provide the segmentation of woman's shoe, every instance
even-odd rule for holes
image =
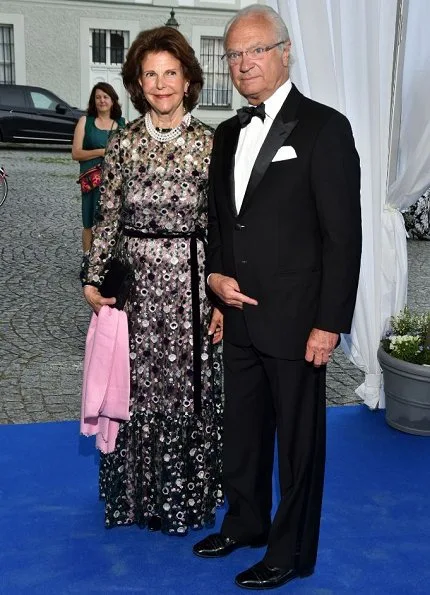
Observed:
[[[149,518],[147,526],[149,531],[155,532],[156,531],[160,531],[161,529],[161,518],[158,516],[153,515]]]

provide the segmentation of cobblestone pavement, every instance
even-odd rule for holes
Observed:
[[[0,423],[21,423],[56,420],[78,419],[80,404],[80,388],[85,335],[91,313],[82,298],[78,276],[81,243],[80,194],[76,182],[78,168],[66,151],[7,148],[1,147],[0,164],[4,165],[9,175],[9,196],[0,211],[1,232],[0,259],[0,289],[2,298],[0,305]],[[350,404],[359,401],[353,390],[362,382],[363,374],[353,366],[338,349],[328,368],[328,404]],[[410,302],[412,306],[429,307],[430,267],[430,242],[409,241],[410,279]]]

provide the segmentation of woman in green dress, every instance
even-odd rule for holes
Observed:
[[[77,123],[74,135],[72,150],[72,158],[80,163],[80,174],[84,173],[103,162],[106,146],[111,133],[115,130],[124,127],[125,123],[115,89],[109,83],[99,82],[92,88],[86,116],[82,116]],[[99,186],[88,192],[82,193],[82,218],[83,222],[82,243],[84,258],[90,249],[92,241],[92,231],[100,195]]]

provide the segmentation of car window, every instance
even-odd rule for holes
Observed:
[[[59,102],[51,96],[39,91],[30,91],[31,100],[35,108],[40,109],[45,109],[55,111],[56,106]]]
[[[2,87],[0,84],[0,104],[9,106],[14,107],[25,107],[25,98],[24,94],[23,89],[19,88],[7,87]]]

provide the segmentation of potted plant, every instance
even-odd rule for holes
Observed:
[[[404,432],[421,435],[430,435],[430,311],[426,313],[418,313],[405,308],[398,315],[391,318],[391,327],[382,340],[378,353],[378,359],[383,372],[384,386],[386,401],[386,420],[389,425]]]

